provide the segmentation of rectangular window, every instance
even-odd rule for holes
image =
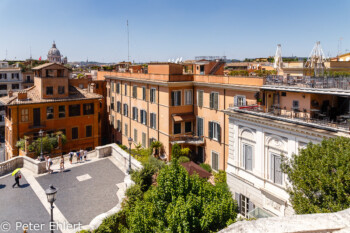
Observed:
[[[47,115],[47,119],[53,119],[54,117],[54,108],[52,106],[48,106],[50,107],[47,107],[47,112],[46,110]]]
[[[27,122],[29,118],[29,110],[27,109],[21,109],[21,121],[23,122]]]
[[[181,123],[174,123],[174,134],[181,134]]]
[[[50,87],[46,87],[46,95],[53,95],[53,88],[51,85]]]
[[[151,88],[150,91],[150,101],[151,103],[155,103],[156,101],[156,89],[155,88]]]
[[[7,79],[7,74],[5,73],[1,74],[0,75],[0,79]]]
[[[134,139],[133,137],[134,143],[138,144],[137,131],[136,127],[135,129],[134,127]]]
[[[137,86],[133,86],[133,98],[137,98]]]
[[[142,98],[145,102],[146,100],[146,87],[142,87]]]
[[[140,122],[145,125],[147,125],[147,112],[144,110],[140,110],[141,120]]]
[[[19,79],[19,73],[12,73],[12,79]]]
[[[121,132],[121,121],[119,120],[117,120],[117,131],[120,132]]]
[[[65,87],[63,86],[58,86],[58,94],[65,94]]]
[[[86,137],[91,137],[92,135],[92,127],[93,126],[89,125],[87,126],[86,127]]]
[[[271,153],[271,179],[274,183],[282,185],[282,178],[281,161],[281,156],[280,156],[276,154]]]
[[[62,105],[60,106],[59,107],[59,118],[64,118],[65,116],[65,107],[66,106]]]
[[[111,90],[112,94],[114,91],[114,87],[115,83],[113,82],[111,82]]]
[[[197,104],[199,107],[203,107],[203,95],[204,91],[202,90],[198,90],[197,92],[197,96],[198,100],[197,98]]]
[[[110,123],[113,127],[114,129],[114,116],[112,115],[110,115]]]
[[[124,116],[128,117],[128,106],[129,105],[125,104],[123,106],[124,109],[123,110]]]
[[[192,100],[192,95],[193,97],[192,92],[192,90],[185,90],[185,105],[192,105],[193,101]]]
[[[190,120],[189,122],[185,122],[185,133],[187,133],[192,132],[192,123]]]
[[[110,102],[111,105],[110,106],[111,110],[114,110],[114,104],[115,102],[114,97],[111,97],[111,104]]]
[[[121,111],[121,103],[119,100],[117,103],[117,112],[120,113]]]
[[[73,129],[72,127],[72,139],[78,139],[78,127],[74,127]]]
[[[180,106],[181,104],[181,91],[172,91],[171,95],[173,96],[171,96],[172,98],[171,97],[172,104],[170,105],[175,106]]]
[[[244,96],[235,96],[234,99],[234,106],[246,106],[246,97]]]
[[[19,84],[12,84],[12,89],[14,90],[15,89],[19,89]]]
[[[299,109],[299,101],[297,100],[293,100],[293,109]]]
[[[94,113],[94,103],[85,103],[87,104],[83,104],[83,114],[86,115],[93,115]]]
[[[218,99],[219,93],[217,92],[212,92],[210,95],[210,108],[218,110]]]
[[[116,93],[119,94],[120,92],[120,83],[116,83]]]
[[[142,132],[142,147],[145,148],[146,148],[146,133]]]
[[[252,171],[253,159],[253,148],[252,146],[247,144],[243,144],[243,165],[246,170]]]
[[[128,136],[128,124],[125,124],[124,131],[125,136]]]
[[[215,122],[210,121],[208,126],[209,130],[209,138],[216,140],[220,142],[221,136],[221,128],[219,124]]]
[[[4,85],[0,85],[0,90],[7,90],[7,85],[5,83]]]
[[[239,195],[239,201],[237,202],[239,205],[239,212],[242,216],[247,217],[248,217],[248,213],[254,209],[255,207],[255,206],[247,197],[243,195]]]
[[[219,154],[215,152],[212,152],[212,169],[218,171],[219,169]]]
[[[71,117],[76,116],[80,116],[80,104],[76,104],[74,105],[69,105],[69,116]]]
[[[156,129],[156,124],[157,126],[156,121],[156,114],[154,113],[150,113],[150,127],[154,129]]]
[[[124,84],[124,95],[127,96],[127,84]]]
[[[138,121],[138,109],[135,107],[133,107],[133,120]]]
[[[197,136],[201,137],[202,135],[203,137],[203,129],[204,123],[203,118],[197,117]]]

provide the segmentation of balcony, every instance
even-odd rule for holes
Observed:
[[[204,145],[205,141],[203,136],[185,135],[172,135],[171,134],[170,139],[171,144],[176,144],[174,143],[181,144],[193,145],[197,146]]]
[[[350,78],[342,77],[321,77],[299,76],[290,76],[286,77],[280,76],[268,76],[266,79],[265,85],[280,86],[285,86],[299,88],[322,89],[331,89],[346,90],[350,90]]]
[[[271,110],[267,112],[262,106],[257,105],[248,106],[234,107],[230,106],[229,110],[236,112],[254,115],[255,116],[262,117],[274,120],[277,120],[300,125],[321,129],[336,132],[350,133],[350,113],[347,113],[330,117],[330,116],[324,113],[317,109],[307,109],[299,110],[298,108],[290,109],[281,108],[278,106],[273,106]]]

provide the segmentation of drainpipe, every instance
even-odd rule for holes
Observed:
[[[224,127],[223,132],[224,137],[223,144],[223,159],[224,157],[223,162],[223,169],[225,172],[225,165],[226,165],[225,161],[226,143],[226,136],[225,138],[226,134],[226,115],[224,112],[224,120],[223,129]],[[224,89],[224,111],[226,107],[226,89]]]
[[[131,114],[132,114],[130,110],[129,112],[129,107],[131,111],[132,110],[131,105],[131,95],[132,93],[131,82],[130,80],[129,95],[129,104],[128,109],[129,125],[129,129],[130,127],[129,134],[131,139]],[[130,147],[131,149],[131,146]]]
[[[149,144],[149,137],[150,139],[149,130],[149,125],[147,123],[149,117],[147,116],[150,116],[149,107],[150,99],[150,88],[149,84],[147,84],[146,93],[146,100],[147,106],[146,121],[147,133],[148,141]],[[149,94],[148,96],[147,94],[147,90],[149,90],[148,94]],[[149,97],[148,99],[147,101],[147,97]]]
[[[160,113],[159,100],[159,96],[160,96],[159,92],[160,94],[159,89],[159,84],[158,86],[158,91],[157,106],[157,116],[158,114],[157,122],[158,120],[157,125],[157,129],[158,137],[157,135],[158,139],[157,139],[159,142],[160,138],[160,134],[159,130],[160,124]]]

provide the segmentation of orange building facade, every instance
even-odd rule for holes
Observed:
[[[90,150],[101,144],[101,134],[100,130],[101,124],[101,120],[100,109],[102,105],[102,96],[96,93],[94,85],[86,91],[79,88],[69,85],[69,70],[61,64],[49,63],[34,68],[33,69],[35,73],[34,82],[34,86],[19,92],[10,92],[8,96],[0,98],[0,101],[6,106],[5,131],[6,159],[9,159],[19,154],[19,150],[16,146],[17,141],[26,136],[32,139],[36,139],[40,130],[44,130],[44,134],[61,131],[67,136],[67,142],[62,149],[62,153],[83,149]]]
[[[225,169],[228,156],[228,118],[223,111],[232,105],[243,105],[256,103],[256,94],[265,81],[261,78],[228,77],[220,75],[183,74],[183,65],[171,63],[150,63],[148,67],[148,74],[140,73],[106,72],[98,72],[98,79],[106,78],[107,86],[107,109],[109,117],[111,141],[128,146],[128,138],[131,137],[136,144],[140,143],[144,148],[149,147],[152,141],[157,140],[163,143],[162,155],[167,159],[171,159],[171,148],[174,143],[178,143],[183,147],[189,147],[191,151],[191,158],[197,162],[204,162],[210,164],[215,170]],[[210,68],[201,68],[205,70],[212,70],[212,63],[201,62],[201,65],[210,64]],[[217,64],[217,70],[222,69]]]

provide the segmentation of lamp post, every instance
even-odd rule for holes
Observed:
[[[41,150],[40,155],[40,160],[43,161],[45,160],[43,156],[42,145],[42,139],[44,131],[41,130],[38,132],[41,139],[41,143],[40,152]]]
[[[130,174],[132,170],[131,165],[131,145],[133,141],[131,137],[128,138],[129,148],[129,166],[127,170],[127,173]]]
[[[56,199],[56,197],[57,189],[51,184],[48,189],[45,190],[46,196],[47,194],[47,199],[51,206],[51,213],[50,228],[50,232],[53,233],[54,233],[53,226],[54,221],[53,220],[53,204]]]

